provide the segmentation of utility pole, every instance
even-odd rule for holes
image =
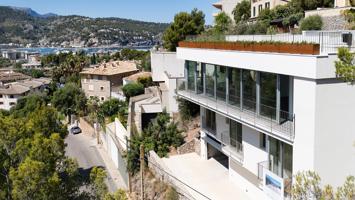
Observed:
[[[142,143],[140,146],[140,165],[141,181],[141,200],[144,200],[144,146]]]

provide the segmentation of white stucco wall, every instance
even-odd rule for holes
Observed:
[[[174,52],[169,52],[151,51],[151,65],[152,77],[153,81],[157,82],[161,82],[165,80],[164,76],[165,76],[166,73],[169,77],[183,77],[184,75],[184,60],[178,59],[177,60],[176,53]]]
[[[315,128],[315,118],[316,94],[315,96],[316,88],[316,82],[312,80],[295,77],[294,80],[294,102],[295,124],[295,136],[293,152],[293,174],[297,173],[298,171],[309,170],[314,170],[314,152],[315,134],[314,136]]]
[[[342,82],[334,83],[323,82],[322,84],[317,84],[316,91],[316,121],[315,152],[315,169],[321,176],[323,184],[330,184],[336,187],[341,185],[344,183],[346,176],[351,175],[355,176],[355,119],[354,115],[355,111],[355,87]]]
[[[321,56],[309,55],[287,54],[274,53],[252,52],[233,51],[225,50],[203,49],[183,48],[177,48],[177,57],[180,59],[196,61],[200,62],[220,65],[246,69],[294,76],[313,79],[326,78],[335,78],[334,69],[334,61],[337,56]]]
[[[260,149],[260,133],[255,130],[245,126],[243,126],[243,140],[244,156],[243,167],[244,167],[257,176],[258,174],[258,163],[263,162],[268,160],[268,154],[266,150]]]

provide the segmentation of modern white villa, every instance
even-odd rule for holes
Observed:
[[[265,49],[261,51],[256,48],[237,50],[225,45],[190,42],[177,48],[177,58],[185,61],[185,65],[179,65],[185,72],[184,78],[177,80],[177,96],[200,105],[201,127],[201,157],[205,159],[215,158],[229,170],[229,178],[247,192],[251,199],[283,199],[289,195],[289,191],[295,174],[305,170],[311,170],[317,172],[321,177],[323,184],[329,184],[335,187],[342,185],[346,177],[355,174],[355,126],[353,114],[355,110],[355,87],[338,79],[335,73],[336,49],[341,46],[353,47],[354,41],[346,41],[348,31],[342,32],[305,32],[301,35],[295,35],[302,41],[317,40],[316,50],[312,53],[306,52],[297,44],[291,43],[281,51],[277,52]],[[264,36],[257,41],[274,40],[287,42],[296,36],[287,37],[283,34],[281,38]],[[256,40],[253,36],[230,36],[226,39],[230,41],[243,40]],[[350,32],[354,39],[354,33]]]

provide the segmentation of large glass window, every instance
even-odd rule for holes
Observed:
[[[197,65],[197,71],[196,69],[197,77],[197,93],[200,94],[204,92],[203,87],[203,68],[201,64],[199,65]]]
[[[272,172],[283,178],[292,178],[293,150],[292,146],[288,144],[282,142],[278,140],[271,137],[269,137],[269,145],[270,143],[269,150],[269,160],[270,158],[269,168]]]
[[[222,66],[216,66],[216,70],[217,86],[217,91],[216,89],[217,97],[218,99],[226,101],[226,76],[227,74],[226,67]]]
[[[261,72],[260,75],[260,114],[263,116],[268,117],[266,118],[276,119],[276,101],[277,97],[276,93],[277,89],[277,76],[276,74],[266,73]]]
[[[205,72],[206,90],[206,95],[210,96],[211,97],[215,97],[215,66],[210,64],[205,64]]]
[[[228,95],[229,104],[235,106],[239,107],[240,105],[240,75],[241,71],[240,69],[232,68],[228,68],[229,72],[228,73],[229,79],[228,77],[229,85],[229,97]]]
[[[188,61],[187,61],[187,67],[188,89],[194,91],[195,91],[195,75],[196,67],[197,63],[196,62]]]
[[[242,124],[239,123],[232,120],[230,120],[230,145],[236,148],[241,151],[242,149],[241,145],[242,143]]]
[[[204,124],[203,128],[210,132],[210,133],[215,134],[216,134],[216,117],[215,112],[211,111],[207,109],[205,111],[205,119],[203,119]]]
[[[244,70],[242,71],[243,85],[243,109],[249,110],[255,112],[256,110],[256,71]]]
[[[284,75],[280,75],[280,121],[281,123],[289,120],[292,120],[293,116],[292,115],[292,104],[293,106],[292,97],[292,92],[293,94],[292,87],[292,79],[288,76]]]

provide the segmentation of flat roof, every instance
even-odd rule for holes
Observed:
[[[123,74],[125,73],[138,71],[137,66],[135,62],[127,61],[115,61],[113,62],[103,63],[99,65],[92,68],[85,69],[79,74],[92,75],[104,75],[108,76],[112,75]]]

